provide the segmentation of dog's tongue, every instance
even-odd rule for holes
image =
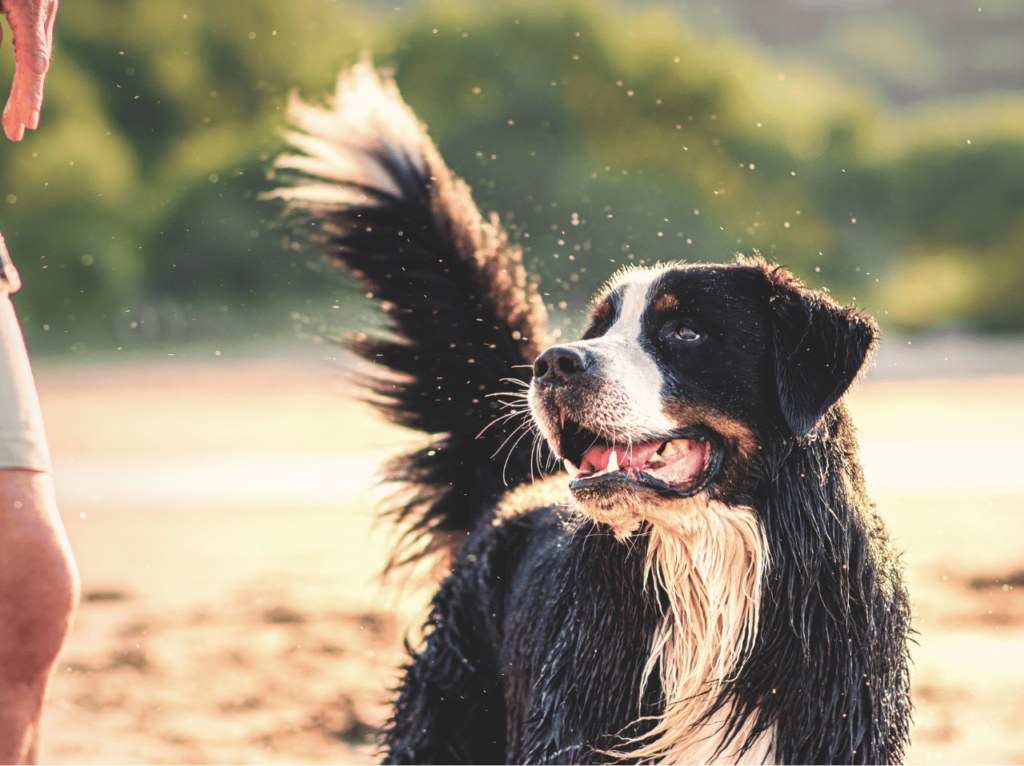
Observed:
[[[662,446],[663,442],[655,442],[648,444],[638,445],[628,448],[622,445],[610,446],[595,446],[586,451],[582,459],[581,471],[586,472],[596,472],[603,471],[608,469],[612,451],[615,451],[619,469],[624,470],[639,470],[645,465],[652,455]]]
[[[654,442],[628,448],[622,445],[592,447],[583,455],[581,469],[584,473],[608,471],[612,452],[615,452],[619,470],[641,470],[659,480],[672,485],[684,485],[693,481],[702,472],[709,444],[702,440],[681,440],[674,440],[660,457],[655,455],[665,442]]]
[[[678,440],[672,443],[674,450],[672,454],[663,456],[663,460],[645,468],[646,473],[661,481],[673,485],[686,485],[698,479],[701,475],[710,446],[705,440]]]

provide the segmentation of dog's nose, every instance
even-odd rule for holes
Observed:
[[[565,383],[584,371],[590,366],[591,356],[584,350],[570,346],[555,346],[547,350],[536,359],[533,366],[534,380],[541,384],[555,385]]]

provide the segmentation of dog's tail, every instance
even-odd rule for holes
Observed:
[[[519,249],[510,243],[495,214],[484,220],[472,200],[469,187],[450,173],[422,125],[401,98],[393,79],[382,79],[365,61],[340,75],[333,100],[324,108],[309,106],[292,97],[289,116],[296,129],[287,138],[297,152],[280,157],[276,167],[286,186],[273,194],[285,200],[296,231],[335,262],[349,267],[381,303],[392,324],[394,336],[345,340],[345,346],[383,370],[367,381],[377,404],[393,422],[435,436],[427,447],[390,463],[386,480],[404,483],[408,489],[390,511],[406,528],[397,558],[412,558],[462,537],[510,486],[529,480],[540,461],[534,461],[534,449],[541,449],[531,430],[522,393],[531,376],[530,365],[546,344],[546,311],[534,285],[527,281]]]

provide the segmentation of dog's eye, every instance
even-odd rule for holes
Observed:
[[[701,335],[689,327],[687,326],[682,326],[676,330],[676,336],[685,341],[695,341],[700,339]]]

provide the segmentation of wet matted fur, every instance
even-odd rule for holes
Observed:
[[[334,99],[323,109],[292,102],[294,152],[278,160],[288,212],[313,247],[359,274],[392,320],[395,336],[350,342],[350,347],[388,372],[367,382],[392,420],[435,436],[428,447],[391,463],[388,477],[408,488],[392,513],[407,531],[403,557],[446,546],[452,557],[451,570],[434,599],[423,645],[411,650],[385,741],[387,761],[397,763],[783,762],[842,763],[899,762],[907,742],[910,719],[907,646],[909,608],[899,562],[865,492],[853,429],[842,398],[873,350],[879,332],[871,318],[806,288],[789,273],[754,256],[725,265],[674,264],[618,273],[594,301],[590,325],[579,341],[548,347],[543,306],[497,219],[481,217],[464,182],[454,178],[393,84],[364,63],[342,74]],[[564,461],[568,471],[542,480],[541,449]]]

